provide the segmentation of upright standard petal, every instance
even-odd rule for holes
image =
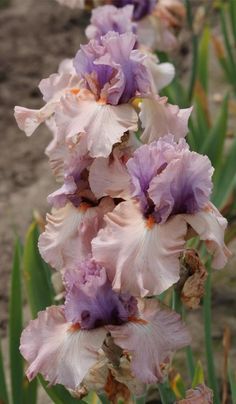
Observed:
[[[46,380],[53,384],[59,383],[71,389],[76,389],[80,384],[88,372],[90,368],[94,366],[98,359],[98,351],[101,347],[106,336],[106,330],[103,328],[89,331],[82,331],[73,327],[65,319],[63,307],[52,306],[43,311],[39,312],[37,319],[31,321],[22,334],[21,339],[20,351],[29,364],[27,371],[27,376],[30,381],[40,372]]]
[[[121,326],[108,326],[107,328],[114,339],[115,344],[119,346],[131,355],[131,368],[135,376],[141,381],[145,383],[152,383],[161,382],[163,378],[162,366],[169,363],[171,354],[178,349],[188,345],[190,342],[190,337],[188,332],[181,320],[179,315],[169,309],[162,309],[157,301],[152,299],[140,301],[140,317],[132,320]]]
[[[56,120],[61,132],[65,134],[67,138],[72,138],[79,134],[84,133],[84,138],[86,142],[87,149],[91,157],[108,157],[112,150],[113,145],[121,140],[121,138],[126,131],[131,130],[136,130],[137,126],[138,118],[136,113],[132,106],[128,104],[114,106],[97,102],[93,97],[89,99],[82,99],[78,97],[70,95],[63,100],[60,109],[56,114]]]
[[[136,28],[136,24],[132,22],[133,9],[133,5],[128,5],[124,7],[119,9],[112,5],[107,5],[99,7],[93,9],[89,27],[88,25],[85,32],[88,39],[95,39],[100,41],[101,36],[104,36],[107,32],[112,31],[118,32],[120,34],[128,32],[135,32]]]
[[[97,237],[92,240],[92,252],[95,260],[106,267],[109,279],[113,282],[113,289],[126,291],[135,296],[142,296],[159,294],[178,281],[179,277],[179,256],[184,247],[185,242],[184,238],[187,228],[185,221],[179,215],[171,219],[163,225],[159,225],[151,218],[144,219],[138,204],[132,201],[121,202],[112,213],[105,215],[106,227],[98,232]]]
[[[141,104],[141,108],[140,117],[142,125],[144,129],[141,139],[144,143],[150,143],[155,140],[162,136],[170,134],[174,135],[176,141],[180,139],[180,138],[185,137],[188,131],[188,123],[189,117],[192,111],[192,108],[183,109],[179,109],[177,105],[168,104],[166,98],[160,98],[156,97],[155,99],[144,99]]]
[[[209,203],[206,208],[199,212],[193,215],[182,215],[184,219],[192,228],[196,232],[200,239],[206,241],[206,246],[209,251],[213,256],[212,267],[218,269],[224,267],[231,253],[224,243],[224,233],[227,226],[227,221],[220,213],[213,204]]]

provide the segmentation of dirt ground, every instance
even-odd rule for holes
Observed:
[[[56,185],[50,171],[44,150],[50,139],[50,135],[44,125],[29,140],[17,127],[13,114],[13,106],[18,105],[34,108],[39,108],[43,104],[37,86],[41,79],[56,71],[59,63],[64,57],[72,57],[78,48],[80,43],[84,41],[83,29],[86,24],[86,16],[78,12],[62,7],[53,0],[12,0],[9,8],[0,9],[0,123],[1,130],[0,141],[0,272],[1,279],[0,286],[0,332],[5,347],[6,342],[9,277],[12,258],[13,242],[16,232],[23,239],[27,228],[31,221],[34,208],[43,214],[49,209],[46,200],[47,195],[55,189]],[[232,363],[236,363],[236,326],[235,322],[236,304],[236,281],[235,268],[236,260],[233,256],[228,267],[219,273],[214,274],[213,307],[213,334],[220,377],[222,370],[222,337],[224,328],[227,324],[232,330],[233,345],[232,354]],[[194,348],[198,353],[202,351],[203,338],[202,315],[201,310],[189,315]],[[38,402],[46,404],[50,401],[43,395]],[[184,69],[189,64],[185,60]]]

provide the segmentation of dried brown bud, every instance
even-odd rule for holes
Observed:
[[[181,299],[186,306],[193,309],[198,308],[200,301],[204,294],[204,284],[207,277],[207,273],[205,267],[199,257],[198,253],[193,249],[187,249],[183,255],[181,262],[180,280],[177,285],[177,289],[181,290]]]

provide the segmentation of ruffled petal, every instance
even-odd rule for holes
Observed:
[[[106,336],[106,330],[103,328],[89,331],[82,331],[74,328],[65,320],[63,308],[61,307],[52,306],[44,311],[39,312],[37,319],[31,321],[26,329],[22,333],[21,340],[20,351],[29,364],[27,371],[27,376],[30,381],[40,372],[50,384],[62,384],[68,388],[75,389],[82,381],[92,366],[94,366],[98,359],[98,351],[101,347]]]
[[[210,253],[213,255],[212,266],[217,269],[224,267],[227,261],[231,254],[229,250],[226,246],[224,242],[224,233],[227,226],[227,221],[220,213],[213,204],[209,203],[207,207],[203,210],[193,215],[182,215],[186,221],[192,228],[196,232],[200,239],[206,241],[206,246]]]
[[[85,133],[87,148],[91,157],[108,157],[111,152],[112,148],[115,143],[119,142],[124,133],[129,130],[136,130],[138,118],[136,113],[132,106],[128,104],[114,106],[100,103],[90,96],[90,99],[84,99],[70,95],[65,98],[62,102],[62,106],[56,115],[57,124],[61,131],[66,134],[67,138],[72,138],[81,133]]]
[[[103,224],[103,215],[114,208],[114,203],[109,199],[102,201],[99,207],[93,208],[83,204],[78,208],[76,208],[70,203],[61,209],[53,210],[52,213],[47,215],[47,224],[44,233],[42,233],[39,239],[39,250],[44,260],[57,270],[60,270],[67,266],[72,266],[78,261],[85,258],[91,251],[91,241],[96,235]]]
[[[19,106],[15,106],[14,111],[14,115],[18,125],[20,129],[24,131],[27,136],[31,136],[40,124],[50,117],[54,112],[56,107],[55,103],[49,103],[45,105],[45,106],[38,110],[25,108]]]
[[[115,344],[119,346],[126,351],[131,354],[131,368],[135,376],[141,381],[145,383],[152,383],[161,382],[163,377],[161,367],[161,365],[169,362],[171,354],[178,349],[188,345],[190,342],[190,337],[187,329],[181,321],[180,316],[175,312],[168,309],[161,309],[159,303],[153,299],[140,301],[140,317],[121,326],[108,326],[107,328],[110,332],[114,340]]]
[[[42,80],[39,84],[39,88],[43,96],[44,102],[48,102],[54,98],[60,98],[63,93],[65,89],[75,88],[79,89],[80,79],[74,72],[74,74],[68,73],[64,72],[66,73],[56,73],[51,75],[47,78]],[[67,65],[67,70],[68,68],[68,61],[65,66],[65,60],[64,63],[63,65],[61,65],[60,69],[64,70]],[[71,63],[70,65],[70,70],[71,68]]]
[[[177,153],[162,172],[151,180],[148,192],[149,197],[151,198],[155,205],[155,210],[162,223],[166,221],[170,215],[181,213],[196,213],[204,208],[206,204],[209,200],[213,184],[211,179],[214,170],[207,156],[203,156],[197,153],[188,151],[179,153]]]
[[[18,125],[20,129],[24,131],[27,136],[31,136],[40,124],[50,118],[54,113],[61,99],[62,95],[74,87],[79,88],[79,79],[77,75],[65,74],[53,74],[48,78],[41,81],[39,85],[39,88],[43,95],[43,97],[46,102],[45,106],[38,110],[25,108],[24,107],[16,106],[14,110],[14,115]]]
[[[92,250],[94,258],[107,268],[108,277],[113,283],[113,289],[118,290],[127,291],[135,296],[140,296],[153,295],[161,293],[179,280],[179,254],[183,250],[185,242],[184,239],[187,229],[186,223],[179,215],[172,218],[162,225],[157,225],[154,221],[143,218],[138,205],[132,201],[129,201],[120,203],[113,212],[106,215],[105,220],[107,224],[105,228],[99,231],[98,235],[92,242]]]
[[[188,131],[188,120],[190,115],[192,111],[192,106],[191,108],[181,109],[176,105],[167,104],[167,98],[156,98],[154,99],[144,99],[141,105],[140,120],[141,118],[142,127],[145,129],[140,139],[145,143],[150,143],[155,140],[162,136],[170,134],[174,135],[176,141],[178,140],[186,135]]]

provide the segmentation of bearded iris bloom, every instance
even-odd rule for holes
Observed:
[[[102,347],[107,334],[111,335],[115,343],[120,349],[120,361],[123,355],[127,357],[133,374],[140,382],[151,383],[163,380],[162,364],[167,364],[172,352],[188,344],[190,340],[188,332],[177,314],[168,309],[161,309],[156,300],[138,300],[126,293],[117,293],[112,290],[111,284],[107,278],[105,269],[89,257],[74,268],[69,269],[64,273],[65,295],[65,302],[63,306],[53,306],[38,314],[38,318],[31,321],[27,328],[22,332],[20,351],[29,364],[27,375],[30,381],[40,372],[50,384],[60,383],[70,389],[77,390],[90,369],[99,361],[99,351]]]

